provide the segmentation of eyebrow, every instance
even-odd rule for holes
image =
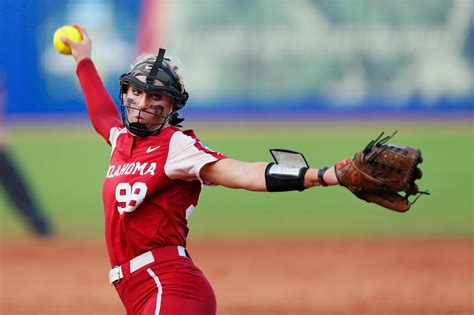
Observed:
[[[164,106],[155,104],[153,104],[149,106],[150,108],[155,109],[160,109],[164,110]]]
[[[130,86],[132,90],[138,90],[145,93],[149,95],[158,95],[162,96],[162,94],[160,93],[149,93],[147,92],[142,88],[136,85],[132,84]]]
[[[130,89],[131,87],[132,91],[138,90],[139,91],[144,92],[144,90],[137,86],[133,85],[131,85]]]

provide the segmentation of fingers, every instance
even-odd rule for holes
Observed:
[[[86,43],[90,42],[90,38],[87,32],[84,28],[77,24],[72,24],[72,26],[78,30],[82,37],[82,40],[78,43],[82,42],[86,42]],[[66,37],[62,37],[61,40],[65,43],[71,46],[72,45],[76,44],[77,43],[73,41]]]
[[[69,38],[63,37],[60,39],[71,48],[71,53],[75,59],[77,63],[78,63],[84,59],[91,59],[91,54],[92,44],[89,36],[87,32],[84,28],[77,24],[72,24],[72,26],[78,30],[83,38],[79,42],[75,42]]]
[[[70,46],[72,46],[76,43],[74,42],[68,38],[66,37],[61,37],[61,41],[66,44]]]
[[[419,164],[423,163],[423,159],[421,150],[418,149],[417,151],[418,153],[418,157],[417,161]]]
[[[406,192],[407,195],[416,195],[419,191],[419,187],[416,185],[418,184],[412,183],[405,192]]]
[[[72,26],[74,27],[81,33],[83,40],[88,40],[86,41],[90,40],[90,38],[86,30],[78,24],[74,24],[73,22]]]
[[[416,166],[414,173],[414,178],[416,179],[420,179],[422,178],[422,174],[423,174],[421,169],[417,167]]]

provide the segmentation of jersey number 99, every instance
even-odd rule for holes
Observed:
[[[143,201],[145,197],[147,191],[147,187],[145,183],[139,182],[135,182],[132,187],[129,183],[119,183],[116,188],[115,194],[117,203],[121,203],[126,205],[124,206],[117,206],[117,209],[121,215],[124,212],[133,212]]]

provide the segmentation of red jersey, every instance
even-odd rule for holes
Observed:
[[[198,202],[203,183],[199,176],[201,168],[207,164],[226,157],[203,146],[192,131],[182,131],[176,127],[165,127],[156,135],[140,138],[129,133],[120,120],[118,112],[112,99],[106,90],[91,60],[86,58],[77,65],[77,72],[85,97],[90,118],[95,129],[111,146],[111,155],[110,164],[106,174],[103,190],[103,200],[105,216],[105,226],[106,242],[112,266],[119,265],[145,252],[160,246],[177,245],[186,246],[186,237],[188,233],[187,220]]]

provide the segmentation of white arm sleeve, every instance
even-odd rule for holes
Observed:
[[[199,174],[202,167],[206,164],[220,160],[216,157],[219,153],[215,152],[216,156],[212,156],[213,151],[201,149],[202,145],[198,145],[198,140],[179,131],[173,134],[170,140],[168,156],[164,169],[167,176],[172,179],[180,179],[189,181],[198,179],[206,185],[210,184],[202,181]]]

